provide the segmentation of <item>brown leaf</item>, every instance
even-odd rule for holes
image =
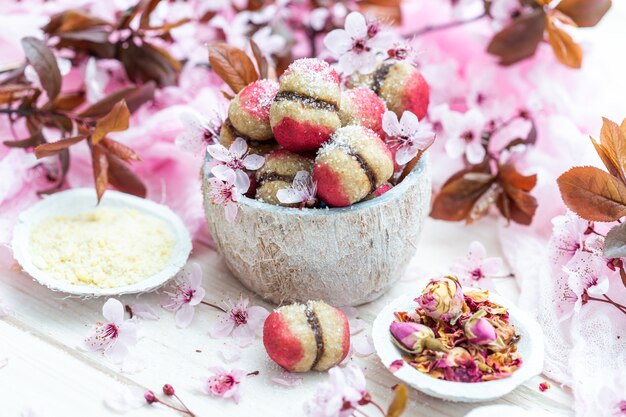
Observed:
[[[125,29],[129,27],[131,23],[134,19],[144,7],[144,1],[139,0],[135,6],[129,8],[122,12],[118,20],[117,27],[119,29]]]
[[[60,152],[81,141],[86,138],[85,134],[76,136],[49,143],[45,143],[40,145],[35,148],[35,156],[39,159],[41,158],[59,154]]]
[[[62,78],[54,55],[45,42],[33,37],[24,37],[21,41],[24,52],[28,61],[34,68],[47,95],[49,100],[52,101],[57,97],[61,89]]]
[[[99,203],[108,185],[108,169],[109,165],[105,148],[100,145],[94,145],[92,148],[92,163],[93,173],[98,203]]]
[[[260,49],[256,43],[250,38],[250,43],[253,54],[256,61],[258,72],[258,78],[265,79],[268,75],[268,64],[267,60],[263,55]]]
[[[140,46],[130,42],[127,48],[123,49],[119,52],[119,58],[123,64],[128,75],[131,80],[145,82],[154,81],[160,86],[168,86],[176,84],[177,73],[181,67],[180,63],[176,60],[165,50],[145,42]]]
[[[580,68],[582,64],[582,60],[583,54],[581,46],[574,42],[570,35],[555,24],[553,18],[549,16],[547,26],[548,40],[558,60],[565,65],[574,68]]]
[[[394,389],[394,396],[387,410],[386,417],[397,417],[401,416],[404,412],[406,408],[408,401],[408,390],[404,384],[398,384]]]
[[[111,153],[107,153],[108,167],[108,179],[111,185],[120,191],[140,197],[144,199],[148,191],[142,181],[130,170],[129,166],[120,159]]]
[[[608,258],[617,258],[626,257],[626,223],[622,223],[610,229],[606,236],[604,243],[604,256]]]
[[[435,198],[430,216],[436,219],[451,221],[469,220],[469,216],[474,206],[481,196],[489,190],[495,179],[490,173],[485,170],[478,167],[471,167],[471,168],[463,170],[452,176],[444,185],[441,190]]]
[[[62,12],[51,17],[50,22],[41,29],[46,33],[56,35],[62,34],[68,32],[78,31],[100,26],[110,25],[110,23],[104,20],[77,9],[73,9]]]
[[[499,180],[503,186],[509,186],[521,189],[523,191],[528,192],[532,190],[536,185],[537,181],[537,176],[536,174],[525,176],[518,172],[513,163],[509,163],[499,167]]]
[[[611,0],[563,0],[557,5],[556,9],[568,16],[580,27],[588,27],[595,26],[603,17],[611,7]]]
[[[125,100],[131,114],[143,104],[153,99],[156,86],[154,82],[149,82],[139,87],[128,87],[114,92],[88,107],[78,114],[79,117],[86,118],[97,118],[105,115],[110,112],[114,105],[121,100]]]
[[[59,35],[59,41],[56,46],[58,49],[67,48],[79,53],[84,53],[102,59],[112,59],[116,57],[116,45],[108,41],[110,32],[103,30],[94,29],[90,30],[71,32]]]
[[[225,43],[218,43],[209,47],[209,61],[213,69],[236,94],[249,84],[257,80],[258,76],[251,60],[241,49],[231,46]]]
[[[60,176],[56,179],[56,183],[51,187],[47,189],[41,190],[36,193],[41,194],[51,194],[57,191],[63,187],[67,173],[69,169],[69,149],[65,149],[60,152],[58,156],[60,168],[59,172]]]
[[[108,138],[104,138],[101,143],[106,147],[109,152],[114,155],[125,161],[139,161],[141,160],[134,150],[128,146],[114,140]]]
[[[610,173],[626,183],[626,136],[622,128],[612,121],[603,117],[603,125],[600,134],[600,146],[592,139],[595,148]],[[598,151],[599,147],[602,152]]]
[[[516,19],[508,26],[494,36],[489,44],[487,48],[487,52],[500,58],[499,63],[502,65],[510,65],[520,61],[533,55],[543,38],[543,34],[546,24],[546,16],[542,9],[538,9],[529,14]]]
[[[94,145],[101,141],[108,133],[126,130],[129,126],[130,112],[124,99],[121,101],[114,105],[110,112],[96,122],[96,125],[92,135],[92,142]]]
[[[617,179],[606,172],[594,167],[586,166],[584,167],[574,167],[560,176],[557,180],[562,197],[566,205],[581,217],[587,220],[605,222],[614,221],[626,215],[626,186]]]
[[[18,148],[22,148],[35,147],[46,142],[41,129],[32,132],[30,137],[24,139],[11,141],[4,141],[3,144],[8,147]]]
[[[7,84],[3,85],[0,85],[0,104],[4,104],[12,102],[20,99],[30,94],[33,90],[32,86],[23,84]]]
[[[79,106],[84,103],[85,99],[85,93],[82,91],[72,93],[68,93],[57,97],[50,107],[52,109],[66,111],[71,111]]]
[[[358,3],[359,9],[367,14],[375,17],[383,21],[396,25],[400,25],[402,23],[401,0],[360,0]]]
[[[537,133],[536,124],[533,119],[530,119],[531,124],[531,128],[529,132],[525,138],[518,138],[514,139],[507,144],[504,149],[508,149],[509,150],[516,146],[521,145],[532,145],[536,143],[537,137]]]

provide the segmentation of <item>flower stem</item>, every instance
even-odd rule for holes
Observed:
[[[175,394],[173,395],[186,410],[190,417],[194,417],[194,415],[188,407],[184,403],[177,394]]]
[[[258,371],[254,371],[247,374],[246,376],[254,376],[259,375],[259,371],[257,370]]]
[[[206,305],[207,305],[214,308],[219,310],[225,313],[226,312],[228,312],[224,308],[215,304],[207,302],[207,301],[202,300],[200,303]]]
[[[487,16],[486,12],[476,16],[468,19],[452,21],[445,23],[437,25],[429,25],[422,28],[410,34],[404,35],[404,38],[413,38],[429,33],[447,29],[460,26],[477,21]]]
[[[357,408],[355,408],[355,410],[353,414],[352,414],[354,417],[354,413],[359,412],[362,416],[367,417],[369,417],[369,414],[368,414],[362,410]]]
[[[172,405],[162,401],[160,400],[161,399],[155,398],[155,402],[163,405],[171,409],[181,413],[189,415],[190,417],[194,417],[196,416],[192,412],[187,409],[186,410],[178,408]]]
[[[386,413],[381,406],[372,400],[371,399],[370,404],[371,404],[380,411],[381,415],[384,417],[386,416]]]
[[[613,305],[614,306],[623,313],[626,314],[626,306],[624,306],[620,304],[615,302],[607,296],[603,295],[605,299],[598,298],[589,296],[588,299],[589,300],[601,302]]]

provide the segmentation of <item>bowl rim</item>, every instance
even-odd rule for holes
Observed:
[[[238,204],[242,206],[248,206],[258,211],[288,214],[300,216],[325,216],[344,213],[353,213],[356,211],[364,211],[376,206],[395,200],[401,197],[409,187],[421,179],[426,171],[430,160],[429,151],[425,151],[416,165],[408,175],[398,184],[382,195],[366,201],[362,201],[346,207],[329,207],[321,209],[304,209],[279,206],[270,204],[241,195],[238,200]],[[206,179],[213,176],[208,169],[208,164],[212,159],[210,155],[206,151],[203,167],[203,178]]]
[[[417,370],[410,366],[403,366],[392,374],[397,378],[404,381],[417,390],[441,399],[460,402],[479,402],[497,399],[509,393],[528,380],[542,372],[544,359],[544,336],[541,328],[536,320],[509,301],[495,292],[489,291],[489,299],[507,308],[510,318],[514,323],[519,333],[528,340],[528,352],[522,357],[523,365],[509,377],[503,379],[473,383],[447,381],[434,378]],[[416,306],[415,295],[403,295],[393,300],[384,307],[377,316],[372,326],[372,335],[375,349],[383,365],[388,369],[393,361],[401,358],[398,348],[392,343],[389,333],[389,326],[395,318],[393,312],[409,309]],[[463,287],[464,292],[482,289],[469,287]]]
[[[112,190],[107,190],[98,206],[96,206],[96,191],[90,188],[75,188],[53,194],[40,200],[19,214],[17,222],[13,230],[13,236],[11,244],[13,255],[24,271],[36,281],[54,291],[58,291],[77,296],[88,297],[108,296],[147,292],[162,286],[179,272],[185,265],[192,248],[191,237],[181,218],[168,207],[150,200]],[[30,237],[32,228],[45,218],[61,215],[71,215],[91,211],[97,207],[121,207],[132,208],[162,220],[170,230],[175,240],[170,259],[162,269],[154,274],[129,285],[111,288],[101,288],[90,285],[77,285],[53,278],[49,273],[40,269],[34,264],[30,250]]]

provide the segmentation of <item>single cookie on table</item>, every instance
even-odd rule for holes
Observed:
[[[279,308],[270,314],[264,323],[263,336],[263,343],[268,354],[271,359],[286,370],[290,372],[324,371],[338,364],[347,356],[350,346],[350,332],[347,318],[342,311],[321,301],[310,301],[305,304],[296,303]]]
[[[383,99],[388,109],[392,111],[401,117],[404,111],[408,110],[412,112],[421,120],[427,113],[429,102],[429,87],[426,81],[418,69],[412,65],[402,61],[392,63],[383,63],[372,74],[364,74],[356,73],[348,80],[348,87],[368,87]]]
[[[331,206],[344,207],[360,201],[373,192],[384,183],[393,175],[394,165],[391,153],[387,146],[373,130],[356,125],[350,125],[339,129],[334,133],[330,141],[319,150],[313,170],[313,178],[317,183],[317,193],[319,197]]]
[[[275,80],[263,79],[252,83],[243,88],[235,97],[230,104],[228,112],[228,117],[233,127],[241,134],[253,140],[260,141],[267,141],[273,139],[273,135],[270,123],[270,107],[279,89],[279,85]]]
[[[279,90],[270,108],[270,124],[277,142],[286,149],[295,152],[315,151],[324,143],[341,124],[338,112],[341,96],[338,74],[326,61],[310,58],[305,58],[294,61],[281,76]]]
[[[239,137],[245,140],[248,145],[250,153],[255,154],[264,155],[279,148],[279,146],[272,138],[271,140],[259,141],[253,139],[237,131],[232,124],[232,123],[228,117],[222,125],[220,129],[220,134],[219,141],[224,147],[229,148],[232,143]]]
[[[347,90],[342,92],[340,109],[339,115],[343,126],[354,124],[360,125],[370,129],[382,136],[384,133],[382,127],[382,117],[386,110],[385,103],[371,90],[365,87],[358,87],[353,89]]]
[[[293,204],[284,204],[280,202],[276,195],[279,190],[291,187],[295,175],[300,171],[311,172],[313,167],[313,161],[303,156],[281,149],[272,152],[266,156],[265,163],[260,169],[256,171],[256,178],[258,185],[256,192],[256,199],[270,204],[291,207],[298,206]]]

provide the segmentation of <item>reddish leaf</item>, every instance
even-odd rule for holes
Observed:
[[[30,137],[24,139],[12,141],[4,141],[3,144],[8,147],[21,148],[35,147],[43,143],[45,143],[45,139],[42,133],[41,129],[40,129],[32,133]]]
[[[623,223],[612,228],[607,234],[604,243],[604,256],[608,258],[617,258],[626,257],[626,223]]]
[[[0,85],[0,104],[4,104],[12,102],[20,99],[30,94],[33,90],[32,86],[23,84],[7,84],[3,85]]]
[[[619,179],[623,182],[625,182],[624,174],[620,168],[618,162],[612,157],[610,153],[601,143],[597,143],[591,136],[590,138],[592,143],[597,153],[610,174]]]
[[[435,198],[430,216],[436,219],[454,221],[469,220],[469,216],[474,206],[481,196],[489,190],[495,179],[492,175],[478,168],[473,167],[467,170],[464,170],[451,177],[444,185],[439,193]]]
[[[107,153],[108,168],[109,166],[108,177],[110,184],[120,191],[140,197],[144,199],[148,191],[143,183],[130,169],[124,162],[111,153]]]
[[[548,40],[558,60],[565,65],[574,68],[580,68],[582,64],[582,54],[583,54],[581,46],[574,42],[570,35],[555,24],[553,19],[549,16],[547,26]]]
[[[130,79],[143,82],[154,81],[160,86],[167,86],[176,84],[177,73],[181,67],[180,63],[176,60],[165,50],[144,42],[141,47],[131,42],[126,49],[122,49],[119,53],[119,57]]]
[[[605,222],[614,221],[626,215],[626,186],[613,176],[595,167],[585,166],[587,167],[574,167],[560,176],[557,180],[562,197],[566,205],[581,217],[587,220]]]
[[[145,28],[150,26],[150,16],[151,14],[157,6],[159,4],[160,0],[147,0],[147,3],[142,13],[140,20],[140,28]]]
[[[258,78],[254,65],[248,56],[242,50],[229,45],[225,43],[218,43],[209,47],[209,61],[213,69],[232,90],[237,93],[250,83],[256,81]]]
[[[516,146],[521,145],[532,145],[536,143],[537,137],[537,132],[536,125],[534,120],[530,119],[531,124],[531,128],[529,132],[525,138],[518,138],[514,139],[507,144],[504,149],[511,149]]]
[[[250,42],[251,48],[253,52],[254,57],[256,61],[258,72],[258,78],[262,79],[267,78],[268,74],[268,64],[267,60],[263,55],[260,49],[256,43],[251,39]]]
[[[101,141],[108,133],[126,130],[129,126],[130,112],[126,104],[125,100],[122,100],[114,105],[111,111],[106,115],[97,121],[92,136],[92,142],[94,145]]]
[[[114,140],[108,138],[104,138],[101,143],[111,154],[115,155],[121,159],[125,161],[140,161],[140,159],[133,149],[121,143]]]
[[[135,6],[129,8],[122,12],[118,20],[117,25],[118,29],[125,29],[129,27],[131,23],[141,10],[143,9],[144,3],[143,1],[139,0]]]
[[[86,13],[84,11],[73,9],[52,16],[48,24],[41,29],[46,33],[56,35],[62,34],[68,32],[78,31],[100,26],[110,25],[110,23],[106,21]]]
[[[517,223],[525,225],[531,224],[538,205],[535,197],[524,191],[518,188],[512,187],[503,187],[503,190],[498,197],[496,204],[499,210],[504,217]]]
[[[38,194],[51,194],[57,191],[63,187],[67,173],[69,169],[69,149],[65,149],[59,153],[58,158],[60,167],[59,171],[59,175],[56,179],[56,183],[51,187],[47,189],[38,191]]]
[[[156,86],[154,82],[149,82],[139,87],[129,87],[114,92],[83,110],[78,116],[84,118],[97,118],[105,115],[110,112],[114,105],[120,101],[125,100],[131,113],[138,109],[143,104],[153,99]]]
[[[516,19],[508,26],[496,34],[488,45],[487,52],[500,58],[499,63],[502,65],[510,65],[520,61],[533,55],[543,38],[543,34],[546,24],[546,16],[542,9],[538,9],[529,14]]]
[[[556,9],[567,15],[580,27],[588,27],[595,26],[603,17],[611,7],[611,0],[563,0],[557,5]]]
[[[110,32],[103,30],[86,30],[66,33],[59,36],[59,41],[55,47],[59,49],[64,48],[70,49],[78,53],[84,53],[102,59],[112,59],[116,57],[116,45],[108,41]]]
[[[521,189],[523,191],[528,192],[532,190],[536,185],[537,181],[537,176],[536,174],[525,176],[518,172],[513,164],[509,163],[504,165],[500,166],[499,171],[499,180],[503,186],[509,186]]]
[[[45,42],[33,37],[24,37],[21,42],[26,57],[35,70],[45,91],[46,91],[49,100],[52,101],[57,97],[61,89],[62,78],[54,55]]]
[[[65,94],[57,97],[53,103],[51,104],[50,108],[58,110],[67,111],[71,111],[79,106],[84,103],[85,99],[85,95],[83,91],[78,92]]]
[[[603,117],[603,125],[600,134],[600,143],[599,145],[592,139],[595,148],[610,173],[626,183],[626,135],[622,128],[612,121]]]
[[[402,23],[401,0],[360,0],[358,3],[359,9],[369,15],[374,16],[379,19],[392,24],[397,25]]]
[[[92,148],[92,163],[93,173],[98,203],[99,203],[108,185],[108,161],[105,149],[100,145],[94,145]]]
[[[42,144],[35,148],[35,156],[39,159],[41,158],[59,154],[60,152],[81,141],[87,137],[84,135],[79,135],[74,137],[64,139],[54,142]]]

